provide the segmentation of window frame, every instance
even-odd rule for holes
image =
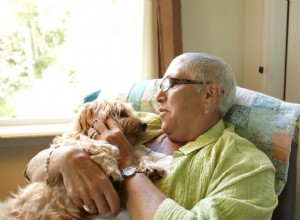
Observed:
[[[73,118],[56,118],[51,119],[0,119],[0,139],[7,138],[33,137],[50,136],[55,136],[60,134],[72,128],[72,123]]]

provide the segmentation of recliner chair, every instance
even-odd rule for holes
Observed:
[[[236,132],[243,137],[251,141],[261,150],[267,154],[273,163],[276,169],[275,182],[275,190],[279,199],[279,203],[273,214],[272,220],[296,220],[295,212],[297,193],[297,165],[298,147],[300,104],[286,102],[267,95],[244,88],[238,86],[234,104],[223,119],[235,125]],[[157,91],[157,85],[161,79],[155,79],[153,80],[146,80],[138,82],[125,89],[121,90],[117,98],[132,103],[136,111],[142,111],[158,113],[158,105],[155,99]],[[86,97],[91,102],[90,97]]]

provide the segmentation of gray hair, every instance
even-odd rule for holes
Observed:
[[[190,76],[195,80],[201,80],[206,82],[211,81],[219,83],[224,92],[220,99],[219,104],[219,109],[223,117],[225,115],[232,105],[235,97],[236,89],[236,83],[235,79],[234,74],[230,66],[222,59],[216,56],[208,54],[202,53],[185,53],[175,58],[176,62],[180,62],[182,71],[186,74]]]

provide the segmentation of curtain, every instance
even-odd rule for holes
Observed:
[[[144,79],[148,79],[161,78],[164,74],[172,59],[181,54],[183,49],[182,48],[182,38],[181,15],[181,4],[180,0],[144,0],[143,44],[143,74]]]
[[[152,0],[144,0],[144,10],[143,17],[144,15],[143,28],[143,65],[142,67],[143,79],[155,79],[159,77],[158,61],[157,56],[158,58],[158,41],[157,37],[156,6],[156,2]]]
[[[170,63],[175,57],[181,54],[183,50],[182,47],[182,38],[181,15],[181,0],[156,0],[157,28],[158,50],[158,67],[159,77],[162,77]]]

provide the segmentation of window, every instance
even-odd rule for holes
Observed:
[[[92,0],[86,1],[74,0],[0,0],[0,12],[1,16],[0,25],[0,115],[1,120],[22,119],[30,120],[37,118],[39,122],[43,119],[62,118],[71,118],[74,112],[81,103],[85,95],[99,89],[113,91],[122,86],[142,79],[142,52],[143,1],[131,0]]]

